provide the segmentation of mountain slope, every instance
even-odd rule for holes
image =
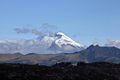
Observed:
[[[57,52],[67,52],[67,53],[79,51],[85,48],[84,47],[84,46],[76,42],[67,36],[63,33],[62,32],[58,32],[57,34],[56,32],[55,39],[55,40],[52,44],[49,49],[54,51]]]
[[[83,60],[87,60],[89,62],[105,62],[103,61],[107,62],[120,63],[120,49],[115,47],[100,47],[99,45],[93,46],[95,45],[92,45],[90,46],[86,49],[80,52],[79,52],[81,57]]]

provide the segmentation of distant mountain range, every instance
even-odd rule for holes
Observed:
[[[84,62],[88,63],[95,62],[105,62],[120,63],[120,49],[115,47],[101,47],[98,45],[92,45],[87,48],[81,51],[72,53],[67,53],[51,54],[38,54],[32,53],[24,55],[19,53],[13,54],[0,54],[0,62],[3,63],[15,63],[30,64],[35,64],[48,65],[52,65],[56,63],[65,62],[69,62],[76,63],[81,61]]]
[[[45,54],[48,53],[46,54],[51,53],[51,54],[54,53],[62,53],[67,52],[69,53],[79,51],[84,49],[84,46],[83,45],[76,42],[67,36],[63,33],[62,32],[58,32],[51,36],[52,35],[47,35],[43,36],[40,38],[36,40],[23,40],[25,39],[21,40],[0,40],[0,53],[4,54],[9,53],[15,53],[19,52],[24,54],[31,53]]]
[[[120,63],[120,41],[118,40],[114,41],[110,41],[104,46],[99,46],[98,44],[94,44],[86,48],[85,47],[84,45],[80,44],[73,40],[69,37],[64,34],[65,33],[59,32],[52,35],[47,35],[43,36],[36,40],[0,40],[0,62],[3,63],[15,63],[32,64],[50,65],[52,65],[56,63],[65,62],[69,62],[76,63],[81,61],[84,62],[88,63],[95,62],[105,62]]]

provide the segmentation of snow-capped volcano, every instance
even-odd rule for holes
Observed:
[[[34,39],[28,40],[23,40],[25,39],[19,40],[0,40],[0,53],[14,53],[19,52],[24,54],[31,53],[37,53],[41,54],[46,53],[55,53],[68,52],[72,52],[81,51],[79,50],[83,49],[84,46],[74,41],[63,33],[61,32],[59,32],[51,36],[50,35],[46,35],[44,36],[40,39],[32,40]]]
[[[76,42],[67,36],[63,33],[61,32],[59,32],[55,34],[55,39],[51,46],[50,45],[50,49],[54,50],[52,51],[61,52],[74,52],[82,50],[84,47],[84,46]]]

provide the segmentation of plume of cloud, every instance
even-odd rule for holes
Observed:
[[[23,28],[25,27],[21,28],[17,28],[13,29],[19,34],[22,34],[31,33],[37,36],[37,39],[39,39],[45,36],[54,36],[55,35],[55,31],[53,31],[57,29],[57,27],[56,26],[48,24],[49,23],[47,23],[43,24],[40,28],[40,30],[33,28],[32,29],[28,28]]]
[[[25,28],[16,28],[14,29],[18,34],[23,33],[29,33],[31,31],[29,29]]]
[[[57,31],[57,27],[55,25],[47,24],[49,23],[45,23],[43,24],[42,24],[41,28],[43,33],[44,33],[49,36],[54,36],[55,32]]]

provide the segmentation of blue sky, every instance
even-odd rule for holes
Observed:
[[[0,0],[0,37],[1,39],[8,38],[33,38],[33,35],[22,35],[15,33],[13,29],[17,27],[25,26],[26,27],[30,27],[27,25],[33,26],[33,28],[35,28],[39,29],[40,25],[44,24],[45,23],[49,23],[49,24],[57,26],[57,31],[61,31],[65,33],[76,40],[84,44],[90,44],[93,42],[97,42],[104,43],[106,40],[111,39],[120,39],[120,0]]]

